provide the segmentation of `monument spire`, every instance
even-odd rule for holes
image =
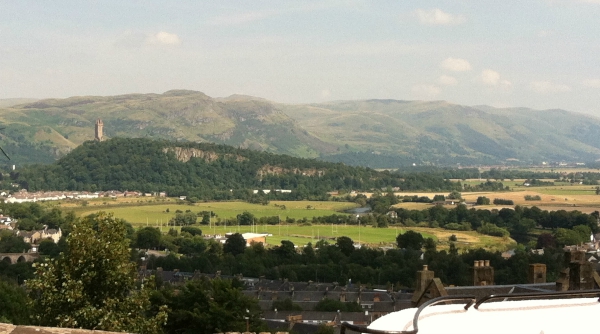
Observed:
[[[97,119],[95,125],[95,141],[102,141],[103,139],[103,123],[101,119]]]

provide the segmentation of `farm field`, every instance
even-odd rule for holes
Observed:
[[[153,226],[162,224],[166,225],[168,221],[176,215],[176,210],[184,211],[189,210],[193,212],[212,211],[216,214],[212,221],[219,221],[234,220],[238,214],[248,211],[258,218],[263,217],[280,216],[282,222],[287,217],[298,219],[326,216],[334,214],[343,214],[342,211],[358,207],[355,203],[343,202],[297,201],[271,201],[268,205],[254,204],[243,202],[212,202],[191,204],[181,204],[176,202],[168,203],[163,202],[135,204],[107,205],[71,208],[79,216],[83,216],[100,211],[113,213],[115,217],[124,219],[136,226],[144,226],[148,224]]]
[[[202,211],[213,211],[217,216],[213,218],[211,225],[199,225],[205,235],[213,235],[238,232],[243,233],[249,232],[273,234],[267,238],[268,245],[278,245],[283,240],[289,240],[299,247],[310,242],[314,245],[321,238],[333,243],[338,236],[348,236],[356,242],[373,246],[395,246],[396,235],[411,230],[419,232],[426,238],[431,237],[438,242],[438,249],[448,249],[449,245],[448,238],[453,234],[457,236],[456,246],[462,250],[481,247],[491,250],[505,250],[514,240],[481,235],[476,232],[452,231],[439,228],[405,227],[378,228],[352,225],[330,225],[292,224],[240,226],[225,223],[234,219],[236,215],[248,210],[257,217],[280,215],[283,222],[288,217],[298,219],[337,214],[344,210],[355,208],[356,204],[345,202],[291,201],[272,201],[267,206],[242,202],[221,202],[199,203],[192,205],[178,203],[174,201],[156,202],[152,203],[142,202],[137,205],[130,203],[117,203],[113,200],[105,205],[98,199],[99,206],[91,204],[85,207],[64,205],[65,209],[74,211],[79,217],[100,211],[113,213],[115,217],[125,219],[136,227],[152,226],[159,227],[165,234],[171,227],[166,224],[174,216],[176,210],[197,212]],[[409,205],[418,205],[413,208],[425,209],[429,204],[417,203],[402,203]]]

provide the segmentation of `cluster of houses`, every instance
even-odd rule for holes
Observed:
[[[122,192],[113,190],[100,192],[74,191],[29,192],[25,189],[21,189],[21,190],[13,194],[6,192],[0,192],[0,199],[7,203],[20,203],[44,201],[67,200],[93,199],[103,197],[115,198],[122,197],[166,197],[166,192],[161,192],[145,193],[134,191],[126,191]]]
[[[16,229],[17,221],[16,219],[12,219],[11,217],[0,214],[0,230],[7,230],[12,231],[17,236],[23,237],[23,241],[32,245],[30,252],[37,253],[38,246],[41,241],[46,240],[51,240],[55,243],[59,243],[58,242],[62,236],[62,231],[60,228],[56,229],[50,229],[46,226],[41,230],[34,230],[30,231],[20,230]]]
[[[528,270],[528,284],[495,285],[494,280],[494,268],[490,266],[489,260],[476,260],[471,271],[473,284],[469,286],[445,286],[426,265],[416,273],[416,289],[396,291],[393,287],[379,286],[369,288],[363,285],[355,284],[350,280],[344,284],[333,283],[305,282],[291,282],[286,279],[276,280],[244,277],[240,275],[232,276],[221,275],[221,272],[211,273],[171,271],[164,271],[161,267],[151,271],[142,265],[139,272],[140,276],[147,278],[154,274],[164,282],[174,285],[181,285],[188,281],[205,278],[214,279],[222,278],[231,279],[235,278],[245,283],[244,294],[257,300],[263,312],[263,319],[271,330],[290,331],[301,333],[316,333],[320,325],[332,326],[337,333],[342,323],[366,326],[381,317],[390,313],[421,305],[427,301],[437,297],[470,295],[480,299],[491,295],[519,293],[533,294],[600,289],[600,277],[597,268],[587,260],[582,249],[565,250],[565,261],[567,268],[556,282],[546,282],[546,266],[542,264],[530,264]],[[355,303],[360,311],[349,312],[339,311],[322,312],[314,310],[318,303],[326,299],[347,303]],[[278,305],[289,305],[291,301],[296,310],[278,309]]]

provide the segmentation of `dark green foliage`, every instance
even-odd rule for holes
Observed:
[[[244,252],[246,248],[246,242],[243,236],[239,233],[235,233],[229,236],[228,236],[223,247],[223,251],[226,253],[232,254],[234,256],[244,253]]]
[[[399,248],[403,248],[417,250],[421,249],[425,241],[423,237],[420,233],[410,230],[402,234],[399,234],[396,239],[398,249]]]
[[[537,195],[525,195],[524,198],[526,201],[539,201],[541,200],[541,196]]]
[[[477,229],[477,232],[488,235],[502,237],[508,237],[510,234],[508,230],[499,227],[493,224],[489,223],[484,223],[481,227]]]
[[[336,241],[336,245],[344,255],[349,256],[350,256],[355,249],[353,240],[351,238],[344,236],[340,236],[342,237],[338,237]]]
[[[185,226],[181,228],[181,232],[185,232],[189,233],[193,236],[201,236],[202,234],[202,230],[199,228],[187,226]]]
[[[13,234],[12,231],[3,231],[0,235],[0,253],[22,253],[27,251],[31,248],[30,244],[26,243],[23,239],[23,237],[20,237]]]
[[[217,279],[213,280],[203,279],[189,281],[177,292],[170,289],[163,289],[155,293],[152,297],[153,304],[157,307],[165,303],[169,309],[167,322],[165,326],[166,333],[194,333],[207,334],[229,332],[246,332],[246,317],[248,318],[249,328],[251,332],[263,332],[266,328],[260,317],[260,308],[256,299],[243,294],[240,285],[229,280]]]
[[[61,250],[58,244],[54,243],[54,241],[52,240],[42,240],[39,244],[38,248],[38,252],[43,255],[46,255],[52,258],[56,257],[60,254]]]
[[[428,187],[451,189],[456,187],[452,182],[421,176],[402,178],[388,172],[378,172],[370,169],[297,158],[206,143],[176,143],[143,139],[127,139],[116,138],[101,142],[86,142],[52,165],[25,168],[13,176],[21,185],[31,191],[40,190],[117,190],[134,189],[145,192],[165,191],[170,195],[185,195],[199,199],[227,199],[236,198],[249,199],[262,196],[260,202],[272,198],[291,199],[326,198],[326,192],[335,189],[364,189],[400,186],[409,189]],[[186,162],[177,160],[173,151],[175,147],[182,150],[199,150],[212,154],[217,159],[192,158]],[[251,189],[291,189],[291,195],[272,192],[267,195],[252,195]],[[265,166],[276,166],[282,170],[281,174],[264,173]],[[297,173],[296,170],[307,170],[309,173]],[[312,171],[319,171],[318,176],[314,175]]]
[[[500,199],[496,198],[493,200],[493,204],[498,205],[514,205],[514,201],[512,200],[504,199]]]
[[[479,196],[477,199],[476,204],[479,205],[489,205],[490,203],[490,199],[484,196]]]
[[[27,304],[28,302],[28,298],[25,290],[12,282],[6,281],[0,276],[0,319],[5,319],[11,323],[17,325],[25,325],[29,324],[29,320],[30,310]]]
[[[143,249],[155,249],[160,246],[162,236],[161,232],[157,228],[151,227],[145,227],[136,231],[135,240],[135,247]]]

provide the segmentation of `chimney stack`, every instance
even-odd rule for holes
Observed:
[[[475,286],[494,285],[494,268],[490,266],[490,260],[477,260],[474,262],[473,273],[473,285]]]

